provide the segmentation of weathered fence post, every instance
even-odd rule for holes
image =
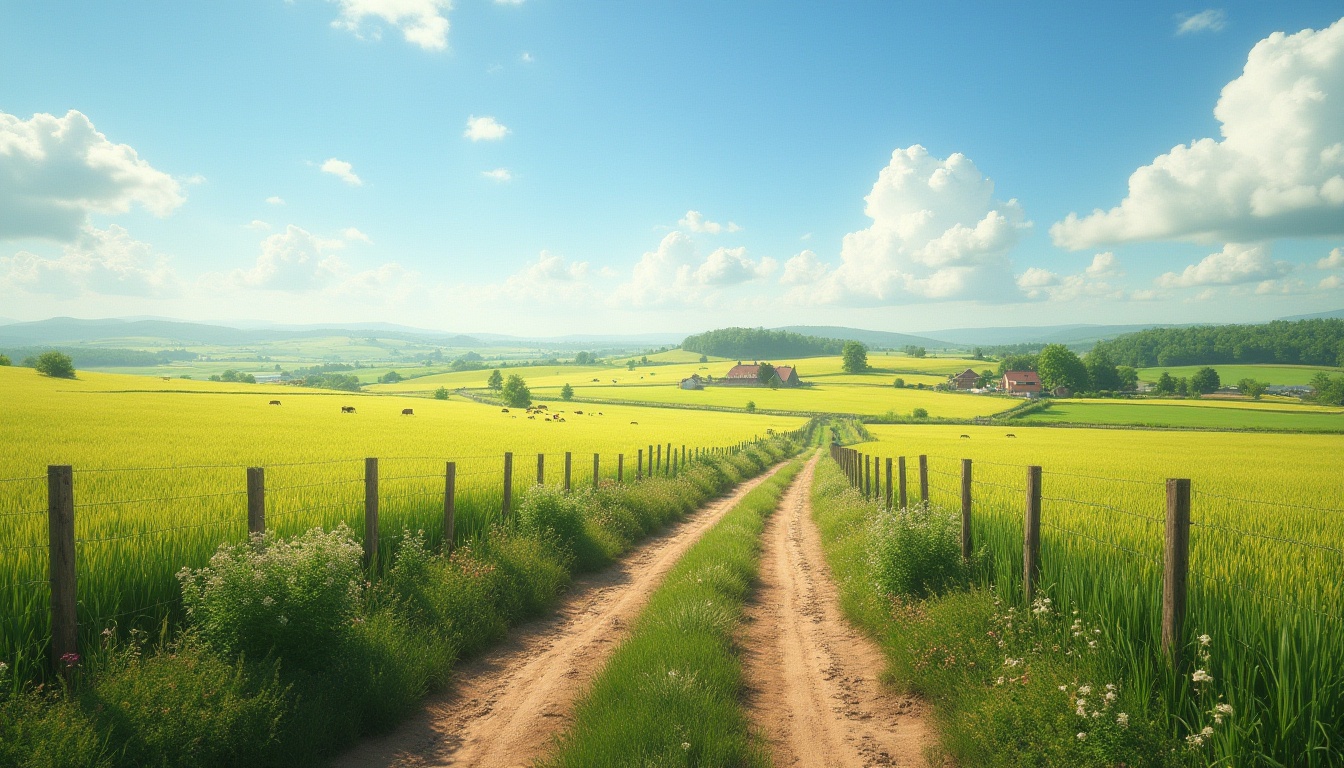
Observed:
[[[507,518],[511,510],[513,478],[513,455],[511,451],[504,454],[504,483],[502,507],[503,516]]]
[[[669,442],[667,445],[667,460],[664,466],[665,473],[670,473],[674,455],[672,444]]]
[[[49,533],[49,565],[52,657],[53,668],[59,673],[68,675],[77,651],[77,605],[73,483],[73,471],[71,465],[54,465],[48,467]]]
[[[639,449],[638,453],[637,470],[636,479],[641,481],[643,474],[644,457],[643,449]]]
[[[661,471],[663,467],[663,447],[660,443],[656,448],[656,459],[650,472],[651,476]]]
[[[564,493],[570,493],[572,486],[571,482],[572,476],[572,453],[567,451],[564,453]]]
[[[893,497],[893,460],[889,457],[885,459],[885,506],[889,511],[892,507]]]
[[[599,453],[593,453],[593,487],[595,491],[599,485],[600,469],[600,457]]]
[[[378,458],[365,458],[365,512],[364,557],[366,567],[375,569],[378,551],[379,525],[379,481]]]
[[[536,481],[537,485],[544,485],[544,461],[545,457],[544,453],[537,453],[537,479]]]
[[[246,469],[247,487],[248,523],[249,534],[260,534],[265,532],[265,491],[264,468],[260,467],[250,467]]]
[[[899,507],[903,509],[908,508],[908,503],[906,461],[904,455],[898,458],[898,477]]]
[[[928,464],[926,455],[919,455],[918,459],[919,467],[919,474],[920,496],[921,502],[928,504],[929,498]]]
[[[961,486],[961,546],[963,559],[968,560],[972,557],[973,547],[971,523],[972,509],[972,459],[962,459]]]
[[[1183,640],[1183,628],[1186,610],[1189,557],[1189,544],[1191,493],[1191,481],[1187,479],[1167,479],[1167,502],[1165,528],[1165,545],[1161,643],[1163,651],[1174,666],[1179,664]]]
[[[654,463],[655,459],[654,452],[654,447],[651,443],[648,447],[648,469],[647,474],[650,478],[654,476]]]
[[[865,454],[863,459],[864,489],[864,494],[865,498],[871,498],[872,494],[872,474],[873,458],[869,455]]]
[[[455,490],[456,468],[455,462],[446,462],[445,474],[443,551],[450,554],[453,548],[455,533]]]
[[[1028,605],[1034,600],[1036,583],[1040,570],[1039,556],[1040,544],[1041,484],[1041,474],[1042,470],[1040,466],[1028,466],[1027,471],[1025,501],[1024,530],[1024,598]]]
[[[617,484],[623,484],[623,472],[624,454],[618,454],[617,475]]]

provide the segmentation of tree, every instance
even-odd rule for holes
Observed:
[[[1192,393],[1207,394],[1214,392],[1221,387],[1221,383],[1219,375],[1215,369],[1206,366],[1198,370],[1190,379],[1189,385]]]
[[[1176,381],[1168,371],[1163,371],[1160,376],[1156,384],[1155,391],[1159,394],[1174,394],[1176,391]]]
[[[759,382],[764,385],[774,386],[777,378],[777,374],[774,366],[768,363],[761,363],[758,367],[757,377]]]
[[[905,383],[903,378],[895,378],[893,384],[894,388],[905,388]]]
[[[857,341],[848,341],[843,345],[842,352],[843,363],[842,368],[847,373],[859,373],[866,372],[869,368],[867,358],[867,346]]]
[[[572,386],[568,383],[565,383],[560,390],[560,396],[562,400],[567,401],[572,400],[574,393]]]
[[[487,382],[487,386],[491,389],[500,390],[503,385],[503,378],[500,370],[495,368],[490,375]]]
[[[1181,377],[1175,380],[1175,394],[1183,397],[1191,395],[1191,389],[1189,384],[1189,380],[1185,377]]]
[[[12,364],[10,358],[0,353],[0,367],[9,366]]]
[[[75,374],[72,357],[58,351],[48,351],[38,356],[34,362],[33,366],[38,372],[52,377],[67,378],[73,378]]]
[[[434,398],[440,400],[447,400],[449,397],[449,390],[443,386],[439,386],[434,392]]]
[[[381,383],[396,383],[403,380],[403,376],[394,370],[391,370],[386,373],[377,380]]]
[[[708,358],[706,354],[701,354],[699,358],[698,362],[702,363],[706,363],[708,362]]]
[[[909,345],[902,348],[902,352],[910,357],[919,358],[924,358],[927,353],[925,347],[913,345]]]
[[[1008,371],[1035,371],[1037,368],[1037,356],[1030,354],[1010,354],[1004,356],[1000,361],[998,369],[998,374],[1000,377]]]
[[[745,410],[750,413],[755,412],[756,408],[756,404],[752,401],[748,401],[745,406]]]
[[[511,374],[501,387],[501,396],[505,404],[510,407],[525,408],[531,405],[530,391],[522,377],[517,374]]]
[[[1062,386],[1074,391],[1086,390],[1089,383],[1087,368],[1077,355],[1062,344],[1050,344],[1043,348],[1037,358],[1037,371],[1040,377],[1043,389],[1050,391]]]
[[[916,419],[924,419],[928,418],[928,411],[921,407],[917,407],[912,410],[912,417]]]
[[[636,366],[636,362],[633,358],[627,361],[627,370],[631,371],[635,370]]]
[[[1121,391],[1135,391],[1138,387],[1138,374],[1137,370],[1129,366],[1118,366],[1116,370],[1119,381],[1119,385],[1118,389]]]
[[[985,360],[985,355],[983,349],[980,347],[975,347],[972,355],[973,359],[978,360]]]
[[[574,358],[574,363],[578,365],[585,365],[594,363],[596,359],[594,354],[586,351],[579,351]]]
[[[1093,348],[1083,359],[1088,375],[1091,391],[1113,391],[1121,388],[1121,383],[1117,367],[1106,352],[1101,349]]]
[[[1267,390],[1267,384],[1250,378],[1242,378],[1237,385],[1238,389],[1242,394],[1255,400],[1259,400]]]
[[[1324,372],[1319,372],[1312,378],[1311,385],[1315,390],[1314,399],[1318,404],[1335,406],[1344,405],[1344,376],[1332,377]]]
[[[989,387],[994,382],[996,378],[992,370],[985,369],[980,372],[976,382],[976,387],[982,389]]]

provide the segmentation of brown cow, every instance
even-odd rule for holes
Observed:
[[[275,406],[279,406],[281,405],[281,401],[277,400],[270,400],[269,405]]]
[[[414,415],[413,408],[404,408],[401,413],[403,415]]]
[[[510,412],[508,408],[502,408],[501,411],[503,413],[508,413]]]
[[[356,411],[355,407],[351,406],[341,406],[341,413],[355,413]]]

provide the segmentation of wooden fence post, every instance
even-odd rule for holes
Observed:
[[[650,472],[651,476],[662,470],[663,466],[663,447],[660,443],[656,448],[656,460]]]
[[[265,491],[264,468],[260,467],[250,467],[246,469],[247,487],[248,523],[249,534],[260,534],[265,532]]]
[[[446,462],[445,476],[443,552],[450,554],[453,548],[455,533],[455,490],[456,468],[455,462]]]
[[[623,484],[623,473],[624,453],[618,454],[617,477],[617,484]]]
[[[884,496],[885,502],[885,508],[889,510],[892,508],[893,496],[893,460],[889,457],[885,459],[885,492]]]
[[[927,504],[929,500],[928,465],[926,455],[919,455],[918,459],[919,465],[919,473],[920,495],[921,502]]]
[[[671,470],[671,465],[674,457],[672,445],[669,441],[667,445],[667,459],[664,468],[666,474],[670,474]]]
[[[571,482],[572,476],[572,452],[566,451],[564,455],[564,493],[570,493],[572,486]]]
[[[873,458],[869,455],[865,454],[863,459],[864,489],[864,494],[865,498],[871,498],[872,494],[872,472]]]
[[[971,523],[972,509],[972,459],[962,459],[961,486],[961,546],[963,559],[968,560],[972,557],[973,547]]]
[[[1189,543],[1191,496],[1191,481],[1187,479],[1167,479],[1167,502],[1165,528],[1165,545],[1161,643],[1163,651],[1174,666],[1180,664],[1187,600],[1187,586],[1189,562]]]
[[[639,449],[638,453],[637,470],[636,479],[641,481],[643,473],[644,458],[643,449]]]
[[[537,453],[537,479],[536,481],[537,485],[544,485],[544,460],[545,456],[544,453]]]
[[[375,568],[378,550],[379,526],[379,474],[377,458],[365,458],[365,515],[364,556],[366,568]]]
[[[899,506],[903,509],[908,508],[908,495],[907,482],[906,461],[904,455],[898,458],[898,480]]]
[[[1034,599],[1036,583],[1040,570],[1039,555],[1040,543],[1041,485],[1041,474],[1042,470],[1040,466],[1028,466],[1027,471],[1024,524],[1024,599],[1029,606]]]
[[[599,485],[600,469],[600,457],[599,453],[593,453],[593,487],[595,491]]]
[[[52,665],[57,672],[68,676],[78,652],[76,572],[73,487],[73,471],[71,465],[53,465],[48,467],[49,533],[49,568],[51,623]]]
[[[504,471],[503,475],[504,483],[502,509],[503,516],[507,518],[511,510],[513,476],[513,454],[507,451],[504,455]]]
[[[654,452],[654,448],[651,443],[648,447],[648,468],[647,474],[650,478],[654,476],[654,463],[655,459]]]

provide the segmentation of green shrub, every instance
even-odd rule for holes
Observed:
[[[961,557],[960,536],[960,521],[944,512],[934,510],[923,503],[903,510],[884,511],[876,515],[870,525],[870,558],[874,575],[882,590],[889,596],[921,598],[941,594],[953,588],[969,584],[972,569]]]
[[[73,378],[75,374],[72,358],[68,355],[54,350],[40,354],[33,362],[33,366],[38,372],[51,377],[68,378]]]

